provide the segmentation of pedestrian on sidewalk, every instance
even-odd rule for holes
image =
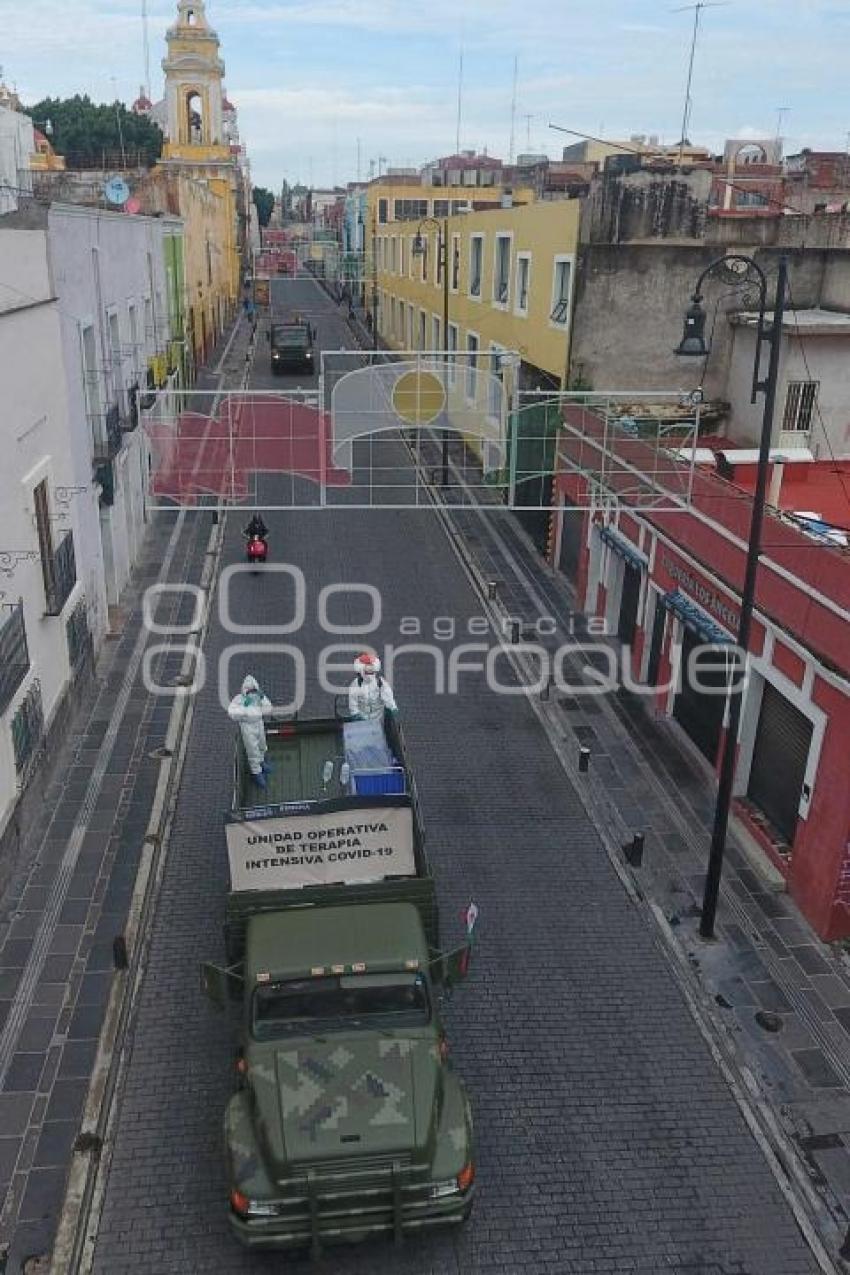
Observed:
[[[243,681],[240,693],[235,696],[228,707],[228,715],[239,727],[249,766],[254,782],[263,790],[267,785],[266,775],[273,769],[266,759],[268,751],[263,718],[272,712],[272,704],[252,675],[247,675]]]

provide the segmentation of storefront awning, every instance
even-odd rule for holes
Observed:
[[[676,590],[666,593],[662,600],[665,607],[681,619],[685,626],[697,634],[704,642],[720,644],[733,642],[734,638],[704,611],[681,592]]]
[[[648,559],[624,536],[609,526],[604,526],[599,529],[602,540],[611,547],[614,552],[638,569],[646,569],[648,565]]]

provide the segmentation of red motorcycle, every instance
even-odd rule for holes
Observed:
[[[266,540],[262,537],[258,535],[253,535],[248,538],[246,549],[247,561],[253,565],[261,565],[266,563],[268,554],[268,545]]]

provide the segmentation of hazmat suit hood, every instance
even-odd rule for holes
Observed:
[[[258,693],[260,688],[256,679],[252,676],[248,674],[243,681],[241,688],[241,692],[246,695],[250,693]]]

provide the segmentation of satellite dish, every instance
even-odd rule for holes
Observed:
[[[121,177],[114,177],[105,183],[103,190],[104,196],[109,203],[115,205],[124,205],[130,196],[130,190],[128,184]]]

